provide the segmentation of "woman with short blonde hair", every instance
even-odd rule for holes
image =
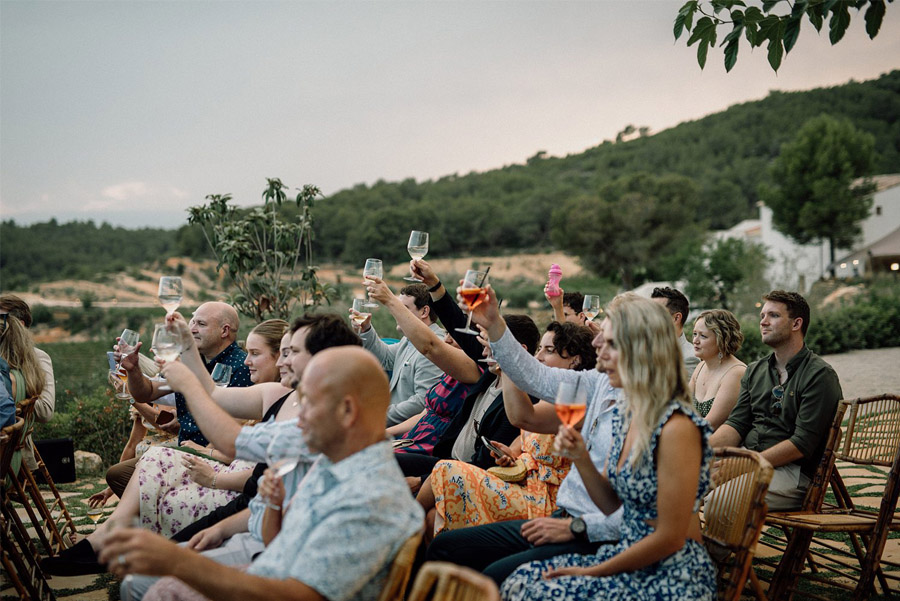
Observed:
[[[746,365],[733,355],[740,349],[744,338],[739,322],[731,312],[721,309],[703,311],[695,320],[693,334],[693,344],[695,355],[702,361],[693,372],[690,383],[690,387],[695,410],[708,421],[714,430],[723,424],[736,404],[740,388],[740,382],[746,370]]]

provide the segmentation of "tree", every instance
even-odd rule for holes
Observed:
[[[581,195],[567,202],[553,213],[551,231],[554,242],[562,248],[579,256],[584,266],[603,276],[618,277],[625,288],[630,289],[642,281],[671,275],[665,267],[672,265],[665,258],[675,256],[703,231],[696,218],[699,199],[697,187],[689,178],[673,175],[657,177],[642,172],[620,178],[602,186],[598,196]]]
[[[797,41],[804,16],[820,32],[827,19],[830,41],[833,46],[842,39],[851,21],[850,9],[854,8],[858,12],[866,8],[864,17],[867,33],[872,40],[879,32],[886,9],[885,0],[782,0],[762,0],[762,7],[748,6],[742,0],[689,0],[680,9],[674,22],[674,35],[676,40],[686,31],[691,34],[686,42],[689,47],[697,42],[697,57],[700,68],[704,68],[710,46],[715,46],[720,28],[732,27],[719,46],[724,46],[724,62],[726,71],[730,71],[736,62],[742,36],[753,49],[767,43],[769,65],[777,72],[785,55],[791,51]],[[702,16],[693,24],[698,13]]]
[[[752,312],[752,303],[759,299],[760,291],[768,287],[763,276],[770,261],[762,245],[735,238],[717,240],[705,246],[686,261],[683,279],[687,282],[685,291],[694,306],[706,308],[714,307],[727,309],[739,314]]]
[[[307,185],[300,190],[295,199],[298,211],[294,221],[290,221],[279,211],[287,198],[284,185],[279,178],[267,179],[268,184],[262,195],[264,206],[242,211],[230,205],[231,195],[207,195],[208,204],[189,208],[189,223],[199,225],[218,262],[217,269],[224,269],[238,290],[229,298],[237,310],[258,320],[274,317],[288,319],[295,303],[316,305],[331,298],[332,291],[317,280],[316,267],[311,265],[312,218],[310,211],[316,198],[320,193],[318,188]]]
[[[858,130],[850,122],[827,115],[822,115],[806,121],[794,139],[782,146],[780,154],[771,168],[773,186],[761,188],[760,195],[773,212],[773,223],[778,230],[801,244],[828,240],[830,248],[830,263],[834,264],[836,248],[850,248],[861,233],[860,222],[868,216],[872,203],[871,195],[876,186],[869,180],[860,178],[869,175],[874,159],[874,137]]]

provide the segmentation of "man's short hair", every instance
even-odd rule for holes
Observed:
[[[579,370],[593,369],[596,363],[596,349],[591,345],[595,334],[587,327],[567,322],[561,323],[554,321],[547,326],[547,332],[553,333],[553,345],[556,351],[561,357],[563,353],[569,357],[580,357],[579,364],[572,369]]]
[[[788,315],[791,319],[802,318],[801,332],[804,337],[807,333],[810,319],[810,308],[805,298],[797,292],[793,292],[781,290],[774,290],[763,296],[763,301],[783,303],[786,306]]]
[[[9,293],[0,295],[0,309],[4,310],[17,318],[23,323],[26,328],[30,328],[33,321],[32,314],[29,305],[19,297]]]
[[[331,313],[313,314],[307,313],[293,320],[290,330],[291,335],[301,328],[308,328],[304,344],[308,354],[313,355],[327,348],[339,346],[362,346],[362,341],[341,316]]]
[[[432,301],[431,296],[425,284],[419,283],[407,285],[400,289],[399,294],[402,295],[408,296],[414,299],[414,303],[417,309],[421,309],[426,306],[431,307],[432,305]]]
[[[563,294],[563,305],[570,307],[574,311],[576,315],[584,310],[584,295],[579,292],[568,292]]]
[[[523,344],[530,354],[534,355],[540,342],[541,334],[535,323],[529,316],[521,314],[515,314],[511,315],[504,315],[504,319],[508,327],[516,340],[521,344]]]
[[[685,295],[679,290],[669,287],[655,287],[651,294],[651,298],[666,298],[665,307],[673,317],[677,313],[681,313],[681,323],[684,324],[688,317],[690,311],[689,302]]]

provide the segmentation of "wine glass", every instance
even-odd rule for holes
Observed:
[[[183,287],[182,278],[177,276],[162,276],[159,282],[158,296],[160,304],[166,309],[167,316],[173,314],[180,304],[183,298]]]
[[[115,373],[125,382],[121,391],[116,393],[116,397],[120,399],[129,399],[130,395],[127,391],[127,374],[121,364],[124,358],[133,352],[139,341],[139,333],[133,330],[125,329],[118,338],[118,350],[120,354],[119,361],[116,366]]]
[[[183,345],[179,333],[168,331],[166,324],[158,324],[155,326],[151,348],[157,358],[162,360],[168,363],[176,360],[180,355],[183,349]]]
[[[364,277],[373,277],[381,279],[383,278],[383,265],[381,259],[368,258],[366,261],[363,273]],[[364,305],[366,307],[373,308],[377,308],[378,304],[372,301],[370,296],[369,299]]]
[[[585,387],[580,387],[580,378],[574,382],[568,381],[560,382],[554,404],[557,415],[562,423],[568,427],[572,427],[579,423],[585,416],[587,399],[586,391]],[[560,456],[566,456],[564,452]]]
[[[96,530],[98,523],[100,519],[103,515],[103,510],[100,508],[89,508],[86,514],[89,519],[94,523],[94,530]]]
[[[429,245],[429,236],[428,232],[419,231],[413,230],[410,235],[407,247],[408,252],[413,260],[419,260],[425,257],[428,251]],[[413,282],[422,282],[423,280],[413,276],[408,276],[403,279]]]
[[[269,444],[266,451],[266,460],[269,467],[276,473],[277,477],[282,478],[293,470],[297,464],[304,446],[302,432],[296,425],[284,426],[276,432]]]
[[[356,328],[360,328],[365,321],[367,319],[371,316],[371,312],[367,311],[368,306],[365,299],[353,298],[352,309],[358,313],[351,315],[351,321]]]
[[[592,321],[602,310],[599,295],[585,295],[583,303],[583,312],[587,321]]]
[[[230,381],[233,371],[231,366],[223,363],[216,363],[211,373],[211,376],[217,387],[227,387],[230,383]]]
[[[485,298],[485,287],[488,273],[475,270],[467,270],[459,293],[468,307],[469,311],[466,328],[456,328],[456,332],[479,336],[479,332],[471,329],[472,310],[481,304]]]

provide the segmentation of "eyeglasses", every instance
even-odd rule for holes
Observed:
[[[773,415],[778,416],[782,413],[782,402],[784,395],[785,390],[783,385],[776,385],[772,390],[772,396],[774,400],[772,407],[772,411]]]

